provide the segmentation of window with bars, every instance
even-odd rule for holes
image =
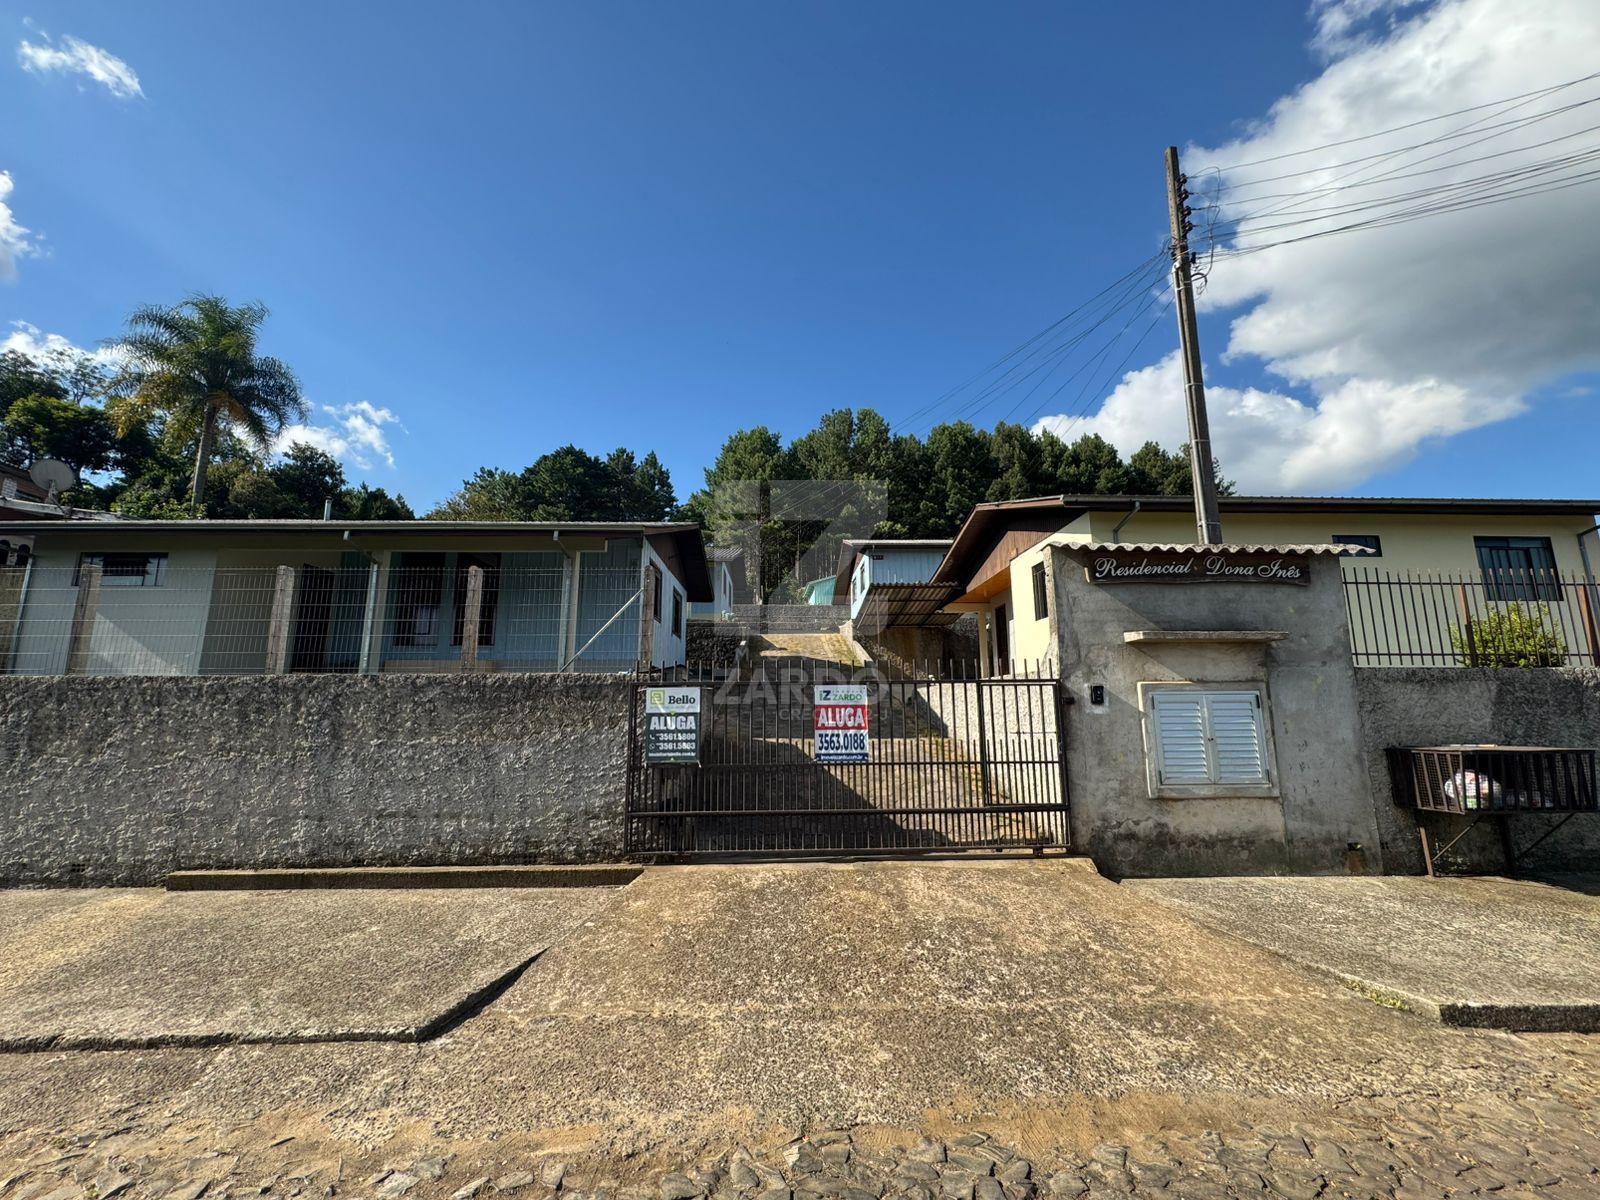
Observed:
[[[1045,565],[1041,562],[1035,564],[1032,568],[1032,584],[1034,616],[1035,620],[1045,620],[1048,616],[1048,584]]]
[[[1485,537],[1474,538],[1478,561],[1484,576],[1487,598],[1492,601],[1560,601],[1564,595],[1557,572],[1551,539],[1547,537]]]
[[[1248,789],[1252,794],[1272,785],[1262,693],[1257,690],[1206,690],[1191,688],[1154,689],[1150,695],[1152,782],[1158,789],[1203,789],[1225,792],[1229,789]]]
[[[73,582],[77,587],[83,566],[90,565],[101,567],[101,587],[122,587],[161,586],[164,582],[168,555],[164,553],[137,553],[86,553],[80,555]]]

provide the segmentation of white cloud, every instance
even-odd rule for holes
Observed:
[[[39,253],[39,243],[29,229],[19,224],[15,219],[8,199],[15,186],[9,172],[0,170],[0,280],[8,281],[15,280],[17,273],[16,261],[20,258]]]
[[[47,34],[41,33],[42,43],[34,43],[25,39],[19,43],[17,53],[19,62],[25,70],[39,74],[55,72],[82,75],[106,88],[112,96],[123,100],[143,97],[142,87],[134,70],[123,60],[103,49],[69,35],[63,36],[57,46]]]
[[[26,321],[15,320],[11,323],[11,331],[0,343],[0,352],[17,351],[38,362],[45,362],[58,355],[78,356],[85,355],[109,370],[115,370],[123,360],[123,352],[113,347],[100,347],[93,350],[84,350],[63,335],[43,332],[39,327]]]
[[[1207,389],[1215,446],[1224,468],[1247,491],[1342,490],[1409,460],[1425,443],[1522,414],[1538,390],[1600,367],[1600,241],[1592,230],[1600,183],[1216,260],[1201,308],[1233,314],[1219,372],[1208,360]],[[1226,214],[1300,204],[1299,193],[1336,182],[1361,183],[1389,171],[1448,170],[1335,193],[1242,224],[1238,245],[1264,242],[1358,220],[1368,214],[1316,215],[1319,223],[1268,232],[1262,227],[1306,215],[1304,210],[1362,201],[1508,169],[1600,145],[1595,132],[1478,163],[1448,165],[1554,138],[1600,123],[1600,102],[1518,129],[1483,131],[1382,162],[1350,165],[1352,159],[1399,149],[1478,120],[1489,126],[1600,96],[1600,79],[1510,109],[1487,108],[1376,138],[1253,166],[1231,166],[1353,138],[1577,79],[1600,63],[1600,29],[1591,0],[1433,0],[1313,0],[1317,47],[1331,56],[1319,76],[1279,101],[1247,135],[1220,147],[1186,149],[1185,168],[1203,191],[1203,168],[1218,167],[1230,188],[1221,195]],[[1186,440],[1180,374],[1171,358],[1127,375],[1088,426],[1127,451],[1152,437],[1170,446]],[[1229,387],[1228,371],[1254,359],[1283,381],[1280,391]],[[1315,172],[1250,186],[1250,181],[1310,169]]]
[[[377,407],[365,400],[337,406],[321,406],[321,412],[333,420],[329,424],[288,426],[275,441],[274,453],[283,453],[293,442],[307,443],[362,470],[371,470],[379,459],[392,469],[395,463],[386,428],[391,425],[403,429],[394,413],[390,409]]]
[[[1371,474],[1404,464],[1427,439],[1445,437],[1524,411],[1524,402],[1510,395],[1474,402],[1461,387],[1438,379],[1418,379],[1401,383],[1355,378],[1307,401],[1276,390],[1207,385],[1206,394],[1214,450],[1226,474],[1247,493],[1311,493],[1335,491]],[[1038,424],[1071,438],[1091,433],[1105,437],[1126,455],[1150,439],[1170,448],[1188,441],[1181,363],[1176,350],[1155,365],[1127,373],[1095,416],[1075,422],[1063,417],[1047,417]]]

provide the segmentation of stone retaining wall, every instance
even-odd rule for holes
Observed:
[[[734,621],[753,632],[810,633],[835,633],[849,618],[848,606],[828,605],[765,605],[742,604],[733,606]]]
[[[0,884],[152,884],[176,869],[412,865],[598,861],[621,856],[630,684],[626,679],[509,675],[282,676],[253,678],[0,678]]]
[[[1355,674],[1365,747],[1386,867],[1391,873],[1419,873],[1423,868],[1415,812],[1396,806],[1385,751],[1387,747],[1473,743],[1600,748],[1600,671],[1590,669],[1357,668]],[[1600,869],[1600,814],[1576,816],[1528,857],[1526,869]],[[1445,865],[1450,869],[1502,874],[1506,863],[1494,822],[1486,821],[1458,844]],[[1517,845],[1528,845],[1560,818],[1525,815],[1509,822]],[[1426,815],[1435,847],[1465,828],[1469,819]]]

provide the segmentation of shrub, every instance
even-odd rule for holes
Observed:
[[[1513,603],[1472,621],[1472,642],[1468,643],[1465,629],[1452,629],[1451,638],[1457,655],[1470,665],[1493,667],[1554,667],[1563,665],[1566,655],[1565,643],[1554,626],[1548,606],[1544,604],[1529,608]]]

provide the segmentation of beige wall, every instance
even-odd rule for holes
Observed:
[[[1388,572],[1420,572],[1475,575],[1479,569],[1474,540],[1477,536],[1549,536],[1559,571],[1575,576],[1583,570],[1576,535],[1595,522],[1591,518],[1375,514],[1320,514],[1316,513],[1224,515],[1222,522],[1227,543],[1328,543],[1337,535],[1374,534],[1382,540],[1382,555],[1344,560],[1346,574],[1365,565]],[[1140,513],[1127,522],[1119,540],[1126,542],[1188,542],[1194,539],[1194,523],[1190,513]],[[1090,514],[1094,540],[1110,540],[1112,531],[1125,514],[1105,512]]]
[[[1474,538],[1480,536],[1549,536],[1561,575],[1581,578],[1582,562],[1576,536],[1594,522],[1581,518],[1360,514],[1294,514],[1224,515],[1223,532],[1228,542],[1263,544],[1329,543],[1337,535],[1376,534],[1382,541],[1382,554],[1341,560],[1346,576],[1368,569],[1388,573],[1423,573],[1476,578],[1479,570]],[[1009,567],[1010,589],[988,605],[991,622],[994,604],[1004,603],[1011,618],[1012,667],[1038,660],[1054,663],[1058,641],[1053,631],[1054,612],[1042,620],[1035,619],[1032,601],[1032,568],[1043,561],[1050,570],[1049,546],[1077,541],[1108,541],[1127,513],[1099,512],[1082,514],[1050,538],[1013,559]],[[1183,543],[1193,541],[1194,529],[1190,513],[1140,513],[1127,520],[1120,533],[1120,542]],[[1600,568],[1600,553],[1590,535],[1590,559]],[[1433,649],[1449,650],[1448,640]]]

